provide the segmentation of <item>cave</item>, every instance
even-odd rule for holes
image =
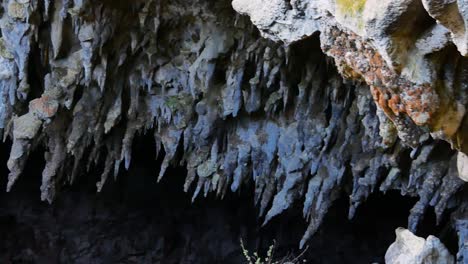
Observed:
[[[372,194],[366,203],[360,207],[352,221],[347,218],[349,202],[344,193],[329,210],[321,227],[304,249],[299,249],[299,243],[307,224],[301,214],[300,203],[294,206],[265,226],[258,217],[258,208],[254,203],[253,190],[247,186],[235,193],[229,193],[222,199],[210,194],[193,202],[190,193],[184,192],[182,187],[187,172],[183,166],[171,166],[160,184],[156,180],[157,170],[163,160],[156,158],[151,136],[137,136],[133,145],[134,161],[129,169],[108,183],[100,194],[96,192],[96,183],[100,176],[97,168],[71,186],[65,187],[52,205],[40,200],[40,172],[45,163],[40,150],[32,155],[22,178],[10,193],[1,192],[0,201],[0,260],[4,263],[214,263],[247,263],[240,244],[241,238],[247,250],[265,256],[271,245],[275,245],[274,257],[276,261],[295,260],[299,263],[383,263],[386,250],[395,239],[394,229],[406,225],[409,212],[418,199],[401,196],[397,191]],[[433,214],[428,213],[416,234],[424,237],[430,234],[439,236],[452,253],[457,253],[457,238],[447,219],[437,225]],[[9,153],[7,148],[2,148],[1,161],[4,165]],[[6,177],[2,177],[1,187],[6,188]],[[8,173],[7,168],[3,165],[1,173]]]
[[[291,264],[308,263],[467,264],[468,258],[468,44],[465,26],[468,16],[465,1],[401,0],[390,1],[370,0],[192,0],[7,0],[0,2],[0,155],[0,263],[208,263]]]

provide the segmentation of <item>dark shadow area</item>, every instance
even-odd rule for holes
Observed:
[[[301,215],[302,207],[297,205],[275,219],[264,228],[260,228],[261,222],[256,219],[257,211],[253,202],[253,190],[243,187],[241,193],[229,193],[222,201],[214,197],[199,198],[191,205],[191,194],[183,193],[183,186],[186,170],[180,167],[169,169],[162,181],[157,185],[156,178],[161,160],[156,160],[151,137],[138,137],[135,143],[132,165],[128,173],[121,173],[117,180],[109,179],[102,193],[97,194],[95,185],[99,178],[97,173],[81,176],[76,184],[66,188],[52,205],[40,201],[41,172],[43,165],[42,150],[33,153],[24,174],[10,193],[0,192],[0,263],[246,263],[240,248],[239,237],[243,238],[248,249],[264,255],[271,244],[276,241],[276,256],[297,255],[299,242],[307,226]],[[346,197],[339,199],[331,209],[318,233],[312,237],[304,257],[308,263],[383,263],[383,257],[387,248],[394,240],[394,229],[400,226],[406,227],[409,210],[417,200],[401,197],[396,191],[385,194],[374,194],[359,208],[355,219],[347,221],[348,201]],[[1,173],[1,189],[5,189],[8,171],[5,166],[9,149],[2,149],[0,155]],[[428,216],[421,230],[439,230]]]

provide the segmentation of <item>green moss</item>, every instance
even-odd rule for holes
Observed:
[[[10,53],[5,45],[4,41],[1,37],[0,39],[0,56],[7,59],[12,59],[14,58],[12,54]]]
[[[265,112],[269,112],[273,107],[276,102],[282,99],[282,95],[276,91],[272,93],[265,104],[265,109],[264,107]]]
[[[186,106],[190,106],[192,102],[190,95],[186,95],[183,94],[179,95],[167,96],[165,101],[165,105],[173,112],[179,111],[184,109]]]
[[[367,0],[336,0],[336,4],[339,11],[344,14],[352,16],[360,15],[363,11]]]
[[[179,102],[178,104],[178,97],[176,96],[168,96],[165,102],[166,106],[170,108],[172,112],[173,111],[176,110],[178,106]]]

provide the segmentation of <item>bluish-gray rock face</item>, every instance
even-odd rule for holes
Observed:
[[[51,203],[62,185],[71,184],[91,168],[102,168],[102,176],[96,187],[99,192],[106,182],[131,165],[133,139],[137,134],[152,133],[156,142],[155,151],[164,157],[161,171],[155,173],[155,181],[161,179],[170,164],[183,164],[188,172],[184,187],[187,192],[194,186],[193,199],[214,192],[220,197],[249,184],[255,186],[255,199],[265,223],[296,203],[303,203],[303,216],[310,224],[304,235],[301,246],[316,232],[332,203],[344,193],[350,196],[349,218],[371,193],[395,189],[408,196],[420,197],[409,215],[408,228],[415,230],[426,210],[434,210],[439,221],[448,208],[455,208],[454,222],[468,219],[463,209],[467,202],[459,172],[464,166],[457,165],[457,153],[447,142],[463,152],[463,141],[454,144],[454,136],[464,140],[466,123],[461,125],[466,104],[466,90],[455,89],[449,104],[422,86],[415,92],[426,106],[411,105],[411,87],[402,87],[403,103],[392,105],[396,110],[383,107],[396,91],[385,95],[378,84],[383,78],[388,85],[396,72],[376,78],[362,71],[363,78],[343,79],[339,72],[351,78],[356,68],[369,66],[372,71],[392,71],[384,62],[358,65],[352,71],[343,60],[354,55],[332,47],[336,44],[351,45],[339,23],[333,24],[318,36],[316,25],[310,22],[307,37],[288,45],[262,38],[248,18],[235,13],[229,1],[173,1],[9,0],[2,2],[0,52],[0,124],[4,137],[13,140],[9,161],[8,192],[12,188],[25,167],[29,154],[39,146],[44,146],[46,164],[42,175],[41,198]],[[440,136],[422,125],[429,122],[426,112],[439,118],[441,112],[432,111],[431,104],[439,106],[440,100],[451,106],[451,118]],[[366,40],[356,37],[352,49],[367,50],[377,60],[381,59]],[[466,62],[454,65],[455,82],[466,80]],[[275,17],[271,22],[258,20],[266,26],[279,23]],[[335,61],[325,56],[321,48],[334,57]],[[466,225],[460,225],[461,234],[466,234]],[[467,259],[466,248],[459,260]],[[404,80],[397,79],[394,83],[403,84]]]

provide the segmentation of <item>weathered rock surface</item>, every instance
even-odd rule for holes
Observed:
[[[39,146],[44,147],[46,164],[42,176],[41,199],[52,202],[62,186],[72,183],[92,168],[103,171],[96,191],[101,190],[109,178],[131,165],[133,139],[137,134],[152,133],[156,142],[155,151],[164,158],[161,170],[155,173],[155,180],[160,180],[170,164],[184,164],[188,171],[184,189],[193,193],[193,198],[213,192],[221,198],[229,191],[235,192],[247,184],[255,185],[255,200],[265,224],[294,204],[303,203],[303,217],[309,222],[301,246],[316,232],[333,202],[343,194],[350,196],[349,218],[371,193],[377,191],[400,190],[402,195],[420,197],[409,215],[408,226],[414,231],[428,209],[435,211],[438,222],[450,208],[455,221],[467,219],[461,209],[467,203],[463,164],[454,149],[468,154],[467,81],[466,36],[463,26],[467,5],[462,1],[332,1],[234,0],[231,5],[242,14],[248,14],[253,23],[267,39],[261,38],[249,19],[234,12],[229,1],[171,1],[9,0],[1,2],[0,79],[0,126],[5,138],[13,141],[9,161],[8,191],[12,189],[27,164],[28,155]]]
[[[416,236],[407,229],[399,228],[396,231],[396,240],[389,248],[385,256],[385,262],[388,264],[401,264],[405,263],[420,264],[447,264],[454,263],[454,258],[436,236],[430,236],[426,239]]]
[[[465,21],[468,13],[465,1],[400,0],[396,1],[364,0],[354,1],[342,0],[290,1],[277,0],[273,1],[257,0],[233,0],[233,6],[238,12],[249,15],[252,21],[260,30],[264,36],[287,43],[291,43],[320,32],[321,47],[325,53],[335,59],[335,63],[344,77],[364,80],[370,87],[373,97],[378,106],[392,122],[403,142],[414,147],[428,138],[430,133],[432,137],[444,139],[463,152],[468,153],[467,121],[465,117],[467,103],[466,88],[467,79],[466,68],[467,43],[468,39],[465,33]]]

